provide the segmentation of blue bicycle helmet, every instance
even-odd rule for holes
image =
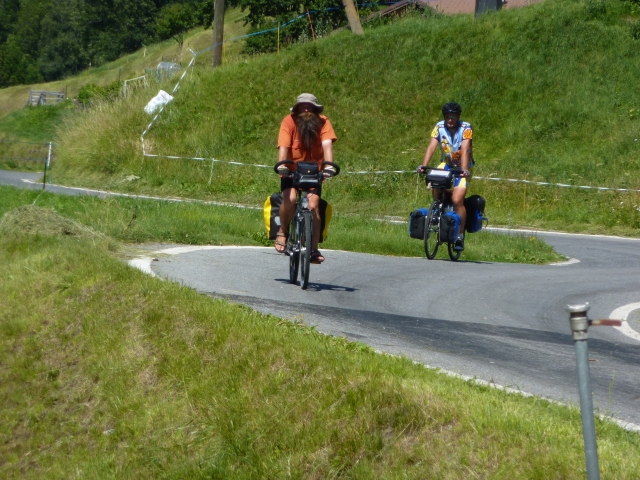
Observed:
[[[459,115],[462,113],[462,109],[460,105],[458,103],[454,102],[449,102],[445,104],[444,104],[442,108],[442,111],[443,115],[451,114],[455,114]]]

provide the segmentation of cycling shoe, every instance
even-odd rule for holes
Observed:
[[[464,249],[464,237],[461,235],[457,237],[454,244],[454,250],[457,251],[463,251]]]

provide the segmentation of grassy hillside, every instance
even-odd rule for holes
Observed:
[[[151,45],[136,52],[96,68],[91,68],[77,76],[54,82],[32,85],[23,85],[0,89],[0,119],[24,107],[27,101],[30,90],[65,91],[70,99],[76,97],[81,87],[89,83],[105,86],[114,81],[137,77],[144,74],[146,69],[156,67],[160,61],[176,61],[186,66],[192,57],[187,48],[197,51],[204,49],[212,44],[212,29],[205,30],[198,28],[186,33],[183,54],[179,58],[179,49],[177,43],[173,40]],[[246,15],[238,9],[229,9],[225,19],[225,38],[233,38],[244,34],[247,29],[240,20]],[[241,43],[231,42],[224,46],[223,63],[235,63],[240,57],[239,53],[242,47]],[[203,65],[210,64],[211,58],[204,55],[197,61]],[[5,131],[0,127],[0,135]]]
[[[196,68],[145,139],[148,153],[205,157],[254,163],[274,163],[278,125],[299,92],[312,91],[324,103],[337,131],[336,158],[345,170],[410,170],[421,161],[432,125],[439,117],[439,106],[453,98],[463,104],[463,117],[475,126],[474,150],[477,161],[476,175],[582,185],[639,188],[640,144],[638,138],[640,95],[636,80],[640,75],[637,53],[640,42],[631,34],[637,19],[621,0],[600,1],[606,13],[593,9],[593,1],[561,0],[483,16],[412,17],[367,31],[363,37],[355,37],[347,31],[273,55],[268,55],[215,70]],[[66,181],[104,187],[114,187],[125,175],[136,174],[142,178],[130,189],[259,203],[278,186],[274,174],[265,170],[216,164],[212,183],[208,183],[211,164],[141,157],[140,135],[150,118],[141,111],[153,92],[144,92],[135,98],[89,111],[64,127],[57,177]],[[640,224],[639,195],[567,189],[475,180],[471,192],[485,195],[493,223],[635,235]],[[340,210],[404,215],[416,206],[424,206],[428,197],[413,175],[343,175],[330,186],[330,198]]]
[[[143,274],[112,257],[119,245],[45,208],[30,206],[10,213],[0,221],[0,387],[0,478],[58,478],[214,479],[240,478],[346,478],[363,479],[486,478],[577,479],[585,477],[580,411],[535,398],[526,398],[442,375],[405,359],[377,354],[364,345],[319,334],[311,328],[198,294],[193,290]],[[640,468],[640,438],[606,421],[596,420],[600,466],[604,478],[635,479]]]

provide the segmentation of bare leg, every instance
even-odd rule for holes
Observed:
[[[312,212],[313,231],[312,234],[312,250],[318,250],[319,241],[320,237],[321,221],[319,209],[319,204],[320,198],[317,194],[309,193],[308,196],[309,204],[309,208]]]

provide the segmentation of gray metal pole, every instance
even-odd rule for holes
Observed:
[[[589,322],[587,312],[590,308],[588,304],[582,305],[567,305],[567,311],[571,314],[569,318],[575,344],[580,402],[587,475],[588,480],[600,480],[597,449],[591,385],[587,343]]]

